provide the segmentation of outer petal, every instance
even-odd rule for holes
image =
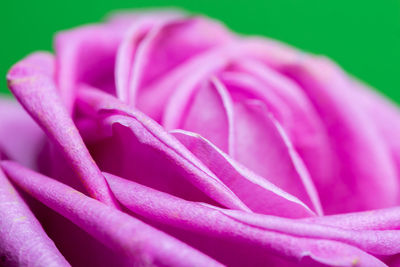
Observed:
[[[147,184],[172,192],[184,197],[196,198],[203,196],[201,199],[214,200],[225,206],[235,209],[249,210],[243,202],[227,187],[200,161],[187,150],[183,145],[156,123],[140,112],[126,106],[113,97],[97,91],[88,89],[80,91],[80,98],[82,102],[82,109],[87,109],[96,115],[104,114],[106,118],[104,122],[109,127],[115,125],[114,130],[117,138],[110,148],[105,150],[105,160],[101,160],[108,169],[118,173],[122,172],[136,179],[140,179]],[[152,163],[158,163],[157,169],[152,167]],[[164,179],[160,179],[160,174],[165,174]],[[93,154],[102,154],[100,150]],[[118,144],[121,150],[115,149]],[[195,186],[188,186],[188,182]],[[96,144],[92,147],[96,150]],[[107,153],[112,150],[115,153]],[[125,154],[120,153],[125,150]]]
[[[129,91],[131,95],[129,103],[134,105],[136,98],[136,94],[141,92],[139,90],[156,81],[181,64],[188,60],[213,48],[232,40],[231,34],[223,27],[219,23],[201,18],[185,18],[173,20],[169,22],[160,24],[158,27],[154,27],[139,45],[133,63],[133,67]]]
[[[18,100],[38,124],[63,152],[78,174],[86,188],[92,196],[111,205],[117,205],[100,171],[94,162],[86,148],[71,118],[57,93],[52,77],[54,66],[53,58],[50,54],[38,53],[30,56],[13,66],[7,76],[9,87]]]
[[[118,24],[102,25],[92,25],[60,33],[56,36],[55,43],[57,71],[56,74],[56,79],[59,89],[61,97],[67,108],[71,113],[74,102],[76,91],[81,82],[92,85],[111,93],[115,93],[114,71],[117,52],[118,47],[127,29],[127,25]]]
[[[45,136],[42,130],[37,125],[22,108],[19,103],[14,100],[0,97],[0,154],[5,153],[8,158],[15,160],[25,165],[36,168],[36,161],[39,149],[41,148]]]
[[[70,266],[51,240],[46,234],[40,224],[24,202],[18,193],[9,182],[0,167],[0,266]]]
[[[217,208],[207,205],[186,201],[127,180],[107,174],[106,175],[112,189],[119,201],[135,213],[145,217],[154,222],[172,227],[168,229],[210,254],[229,266],[262,265],[267,262],[272,265],[277,264],[274,254],[290,261],[304,261],[308,256],[312,261],[334,266],[350,266],[354,265],[367,266],[385,266],[382,262],[370,255],[352,246],[336,241],[320,239],[318,235],[336,237],[330,228],[321,228],[316,233],[316,228],[309,224],[305,225],[297,224],[296,221],[272,216],[257,215],[253,217],[262,216],[264,223],[269,223],[268,227],[259,223],[255,226],[250,222],[254,215],[240,211],[236,212]],[[290,262],[279,262],[287,267]],[[348,234],[347,239],[357,239]],[[374,243],[374,238],[368,239],[368,235],[366,239]],[[369,246],[361,241],[357,244]],[[243,255],[241,251],[246,251],[247,255]],[[314,238],[303,238],[309,235]],[[240,214],[239,219],[234,214]],[[209,242],[212,237],[213,243]]]
[[[400,230],[400,207],[394,207],[385,209],[375,210],[361,212],[349,213],[326,216],[315,218],[304,219],[308,222],[331,226],[347,229],[358,230]]]
[[[379,132],[383,138],[389,150],[390,150],[396,164],[398,177],[400,177],[400,140],[399,136],[400,130],[400,111],[398,106],[386,99],[378,93],[357,81],[353,81],[355,98],[357,98]]]
[[[176,130],[171,133],[181,142],[197,157],[214,173],[251,209],[256,212],[292,218],[307,216],[313,216],[314,214],[307,206],[298,199],[282,190],[261,177],[260,177],[238,163],[216,147],[210,142],[197,134],[180,130]]]
[[[134,261],[134,264],[171,266],[191,266],[195,265],[214,266],[220,266],[220,264],[203,254],[172,237],[122,212],[107,206],[71,188],[42,175],[26,169],[15,163],[8,161],[3,161],[1,164],[11,179],[31,195],[61,214],[82,228],[105,245],[121,253],[121,256],[126,256]]]
[[[255,57],[291,78],[300,85],[316,109],[327,130],[332,147],[334,166],[333,173],[324,180],[315,180],[318,191],[323,198],[322,203],[327,213],[333,213],[382,208],[397,205],[399,196],[399,184],[393,159],[383,140],[367,114],[352,93],[352,84],[350,80],[338,67],[324,59],[316,58],[302,54],[282,45],[271,41],[249,40],[245,46],[249,56]]]

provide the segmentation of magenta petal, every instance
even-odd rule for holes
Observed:
[[[372,122],[375,126],[382,137],[393,157],[396,164],[398,177],[400,174],[400,139],[398,135],[400,131],[400,113],[399,109],[395,104],[381,96],[378,92],[374,92],[373,89],[366,86],[355,80],[353,84],[355,96],[358,100]]]
[[[127,103],[134,104],[136,99],[136,95],[141,88],[146,88],[146,86],[156,81],[176,67],[188,60],[217,46],[226,43],[232,39],[231,35],[226,29],[216,22],[210,20],[206,20],[200,18],[188,18],[171,20],[153,27],[138,46],[134,59],[129,91],[132,95]]]
[[[47,134],[59,146],[78,174],[89,193],[96,198],[110,205],[116,206],[117,205],[100,171],[94,162],[84,144],[80,135],[59,96],[56,90],[52,76],[54,65],[53,57],[49,54],[43,53],[38,53],[30,56],[13,66],[7,76],[8,83],[11,90],[22,105]]]
[[[186,108],[186,104],[199,84],[203,81],[208,79],[212,75],[220,69],[227,65],[229,61],[229,56],[238,52],[235,45],[231,44],[227,44],[210,50],[195,56],[184,62],[169,72],[169,74],[162,77],[142,90],[137,96],[137,108],[154,119],[158,122],[163,122],[163,126],[170,130],[176,127]]]
[[[118,47],[127,29],[126,25],[117,24],[105,25],[92,25],[62,32],[57,35],[55,40],[56,60],[57,67],[56,78],[57,84],[59,88],[61,97],[69,112],[71,111],[74,103],[76,91],[81,83],[83,83],[98,87],[107,92],[115,93],[114,69],[117,52]]]
[[[70,266],[63,256],[58,250],[51,239],[47,236],[42,227],[18,193],[7,179],[0,167],[0,258],[0,266]]]
[[[288,193],[294,195],[309,206],[313,208],[318,214],[322,214],[322,210],[318,195],[310,176],[303,162],[294,149],[284,130],[268,111],[265,105],[259,100],[251,100],[240,103],[235,103],[235,135],[234,133],[235,140],[234,147],[236,160]]]
[[[176,239],[122,212],[107,206],[98,201],[88,197],[76,190],[47,177],[24,168],[18,164],[8,161],[3,161],[1,165],[13,181],[35,198],[64,216],[83,229],[105,245],[132,259],[135,264],[173,266],[192,266],[196,265],[213,266],[220,266],[217,262]]]
[[[333,164],[332,172],[323,179],[314,180],[322,199],[324,210],[329,214],[334,213],[384,208],[398,204],[399,196],[399,181],[397,177],[395,164],[390,152],[373,121],[353,93],[354,85],[348,76],[334,64],[323,58],[317,58],[294,50],[282,44],[266,40],[250,39],[245,46],[249,56],[254,57],[287,76],[300,85],[317,111],[327,131],[332,150]]]
[[[228,92],[222,83],[217,78],[213,78],[211,81],[203,84],[195,95],[191,105],[182,117],[181,126],[177,128],[197,133],[209,140],[215,145],[223,151],[230,154],[234,153],[233,148],[233,104]]]
[[[185,232],[189,235],[195,235],[206,236],[207,240],[213,238],[213,243],[203,244],[191,239],[198,246],[210,253],[214,252],[217,259],[230,266],[237,266],[273,263],[273,255],[277,255],[287,260],[294,261],[303,261],[310,257],[312,261],[334,266],[350,266],[356,264],[363,266],[386,266],[374,257],[355,247],[337,241],[320,239],[317,235],[335,237],[334,232],[331,228],[320,228],[307,224],[298,223],[294,220],[287,219],[271,216],[252,214],[240,211],[225,210],[202,204],[183,200],[141,185],[109,174],[105,174],[112,190],[120,202],[135,213],[159,223],[168,225]],[[251,257],[236,257],[241,254],[237,249],[246,251]],[[374,235],[364,237],[374,245]],[[342,238],[345,242],[353,238],[347,231],[345,234],[348,239]],[[262,224],[253,220],[259,216],[264,219]],[[343,234],[343,231],[336,229],[334,230]],[[233,214],[240,214],[238,218]],[[212,246],[216,242],[219,246]],[[366,245],[359,242],[358,245]],[[290,264],[286,261],[285,266]],[[326,233],[327,229],[332,231]]]
[[[95,90],[88,89],[80,91],[79,98],[80,96],[82,106],[86,105],[86,109],[91,109],[97,113],[106,115],[105,124],[111,126],[115,125],[115,129],[120,129],[121,134],[126,133],[124,137],[117,139],[136,145],[136,150],[128,150],[130,155],[138,151],[143,153],[137,153],[136,160],[142,163],[135,168],[131,168],[136,161],[132,158],[124,156],[124,161],[129,160],[129,165],[118,168],[131,170],[128,174],[142,178],[144,182],[154,181],[151,185],[158,186],[163,185],[165,189],[169,187],[174,190],[179,194],[179,188],[186,188],[172,179],[182,177],[184,182],[189,182],[204,194],[214,200],[221,204],[234,209],[249,210],[244,203],[192,154],[183,145],[167,132],[162,127],[140,112],[128,107],[113,97]],[[157,170],[165,170],[165,177],[162,181],[159,176],[150,175],[155,179],[151,179],[146,175]],[[109,159],[104,162],[113,161],[112,157],[119,157],[116,155],[110,155]],[[152,165],[155,162],[160,165],[154,171]],[[175,173],[178,177],[171,175]],[[122,115],[112,115],[117,113]],[[162,172],[160,175],[164,176]]]
[[[169,16],[144,16],[137,18],[123,38],[118,48],[117,54],[115,71],[116,83],[116,90],[118,98],[125,102],[131,101],[131,98],[134,96],[136,88],[132,90],[130,88],[137,85],[136,79],[131,76],[137,77],[142,70],[141,64],[144,59],[142,55],[144,52],[141,43],[145,43],[146,37],[153,28],[158,28],[167,21],[171,20],[174,16],[171,17]]]
[[[253,211],[261,213],[293,218],[315,216],[315,214],[303,203],[295,197],[283,191],[279,188],[272,184],[267,180],[255,174],[234,160],[216,147],[210,142],[197,134],[180,130],[170,132],[182,143],[211,170],[225,184]]]
[[[257,214],[248,214],[231,210],[226,210],[220,209],[224,214],[242,222],[253,226],[297,236],[330,240],[335,240],[355,246],[369,253],[376,255],[394,255],[400,253],[400,231],[396,230],[366,230],[360,231],[333,227],[312,222],[303,222],[306,220],[290,220],[272,216]]]
[[[394,207],[392,208],[366,211],[362,212],[347,213],[327,216],[303,219],[306,221],[312,223],[337,227],[345,229],[360,230],[400,230],[400,207]]]
[[[0,154],[5,153],[9,159],[12,159],[32,168],[36,168],[38,152],[42,145],[45,136],[43,132],[34,121],[26,112],[17,101],[10,99],[0,97]]]

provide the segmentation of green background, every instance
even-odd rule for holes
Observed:
[[[100,21],[110,10],[161,6],[178,7],[196,13],[204,14],[221,20],[233,30],[241,33],[263,35],[278,39],[310,52],[327,55],[332,58],[348,71],[376,88],[400,104],[400,62],[400,0],[382,0],[378,1],[360,0],[338,0],[334,1],[324,0],[267,0],[251,1],[233,0],[229,1],[207,0],[168,0],[141,1],[135,0],[99,0],[95,1],[73,0],[64,1],[54,0],[36,0],[10,1],[2,0],[0,4],[1,45],[0,54],[0,75],[4,77],[9,67],[16,61],[35,50],[52,50],[52,37],[57,31],[86,23]],[[0,92],[7,92],[5,78],[0,85]]]

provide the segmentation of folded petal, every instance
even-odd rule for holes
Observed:
[[[45,136],[41,129],[20,105],[17,101],[7,98],[0,98],[0,154],[3,153],[9,158],[21,163],[32,168],[36,168],[37,164],[36,160],[44,138]]]
[[[239,99],[254,98],[258,99],[264,103],[269,111],[279,123],[285,131],[293,147],[304,163],[313,181],[325,181],[329,179],[334,167],[334,162],[332,159],[332,149],[328,134],[316,110],[301,87],[283,74],[254,59],[243,59],[235,62],[233,71],[221,73],[221,79],[231,91],[233,96]],[[325,201],[329,197],[320,196]]]
[[[57,66],[56,79],[59,89],[61,97],[67,108],[71,113],[74,102],[76,91],[81,83],[83,83],[95,86],[107,92],[115,94],[115,86],[114,71],[116,58],[118,47],[126,31],[130,24],[124,25],[125,24],[109,23],[111,24],[91,25],[57,33],[55,40],[56,62]]]
[[[0,266],[70,266],[63,256],[58,250],[51,239],[47,236],[42,227],[30,210],[22,198],[7,179],[0,167]]]
[[[197,133],[209,140],[215,145],[223,151],[232,155],[234,153],[233,148],[233,122],[233,104],[228,92],[222,83],[217,78],[213,78],[210,82],[206,82],[199,88],[186,112],[180,116],[182,116],[180,124],[177,128]]]
[[[353,81],[353,85],[355,96],[368,115],[368,116],[381,135],[389,150],[396,164],[398,176],[400,178],[400,138],[398,138],[400,130],[400,110],[398,106],[385,98],[377,92],[358,81]]]
[[[188,101],[201,83],[205,80],[207,80],[217,72],[228,64],[231,57],[239,52],[234,43],[229,43],[219,46],[194,56],[171,70],[168,74],[162,77],[142,90],[137,96],[136,107],[143,112],[158,122],[168,129],[172,129],[176,128],[186,108]]]
[[[240,164],[220,150],[209,141],[197,134],[181,130],[175,130],[170,132],[198,158],[253,211],[261,213],[293,218],[300,217],[307,217],[316,215],[305,204],[295,197],[287,193],[265,179],[257,175]]]
[[[170,236],[122,212],[107,206],[96,200],[88,197],[77,191],[50,178],[24,168],[16,163],[8,161],[3,161],[1,165],[13,181],[32,196],[70,220],[86,231],[96,239],[112,249],[121,253],[121,257],[125,256],[133,260],[133,264],[173,266],[191,266],[195,265],[214,266],[220,266],[220,264],[198,251]]]
[[[109,138],[104,139],[104,143],[91,144],[92,153],[103,170],[109,170],[116,174],[124,174],[128,177],[142,182],[148,185],[183,197],[207,202],[212,201],[233,209],[249,210],[243,202],[225,185],[199,160],[176,139],[148,117],[135,109],[130,108],[111,96],[95,90],[81,90],[79,96],[82,108],[95,113],[97,120],[101,119]],[[157,168],[153,168],[153,164],[157,164]]]
[[[264,103],[258,100],[247,100],[235,103],[234,107],[235,135],[234,147],[235,153],[235,159],[256,173],[285,191],[295,196],[312,208],[319,214],[322,214],[321,205],[315,188],[307,170],[302,161],[294,149],[284,130],[268,111]]]
[[[136,99],[136,95],[141,88],[146,88],[146,86],[166,75],[173,69],[188,60],[215,47],[224,44],[232,39],[231,34],[217,22],[197,17],[189,18],[171,20],[153,27],[138,46],[133,60],[132,73],[130,77],[129,91],[131,95],[128,103],[134,104]]]
[[[290,78],[301,87],[317,111],[326,129],[332,149],[333,165],[332,172],[323,180],[318,178],[314,181],[321,197],[326,214],[384,208],[398,204],[399,198],[399,181],[397,176],[395,164],[390,151],[367,113],[353,93],[353,85],[350,79],[334,64],[325,59],[313,57],[296,51],[281,44],[267,40],[251,39],[244,46],[248,54],[254,57]]]
[[[25,109],[55,143],[59,147],[73,167],[88,191],[92,196],[113,206],[117,205],[107,185],[103,176],[91,157],[80,136],[79,133],[58,94],[55,87],[52,75],[54,68],[54,62],[53,58],[50,54],[42,53],[37,53],[30,56],[13,66],[9,72],[7,78],[10,89]]]
[[[350,266],[358,264],[362,266],[386,266],[376,258],[353,246],[337,241],[323,239],[324,236],[335,237],[331,229],[326,233],[327,227],[316,232],[312,225],[297,224],[295,220],[286,219],[273,216],[259,215],[254,216],[262,216],[264,223],[269,223],[268,227],[264,224],[251,222],[253,218],[252,214],[240,211],[236,212],[218,208],[208,205],[183,200],[167,194],[110,174],[105,174],[110,185],[118,200],[133,212],[160,224],[171,226],[170,230],[206,252],[213,254],[216,259],[229,266],[255,265],[268,263],[272,264],[276,263],[274,256],[279,256],[287,261],[279,264],[289,265],[291,261],[296,262],[305,261],[308,257],[311,261],[336,266]],[[374,237],[363,236],[374,244]],[[247,255],[243,257],[241,251],[246,251]],[[239,219],[231,214],[240,214]],[[347,234],[348,239],[356,239]],[[213,243],[209,242],[212,237]]]
[[[318,218],[311,218],[303,219],[308,222],[325,225],[332,226],[345,229],[360,230],[400,230],[400,207],[394,207],[392,208],[382,209],[359,212],[340,214],[320,217]]]

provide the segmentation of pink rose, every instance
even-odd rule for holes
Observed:
[[[293,265],[376,266],[400,264],[400,207],[394,207],[400,204],[400,115],[395,106],[345,73],[328,59],[310,55],[269,39],[235,35],[217,22],[205,18],[187,17],[180,13],[154,12],[117,15],[104,24],[85,26],[57,34],[55,42],[55,55],[39,52],[30,55],[12,67],[7,76],[9,87],[30,117],[12,100],[4,98],[0,103],[0,265],[11,266],[154,266],[289,266]]]

